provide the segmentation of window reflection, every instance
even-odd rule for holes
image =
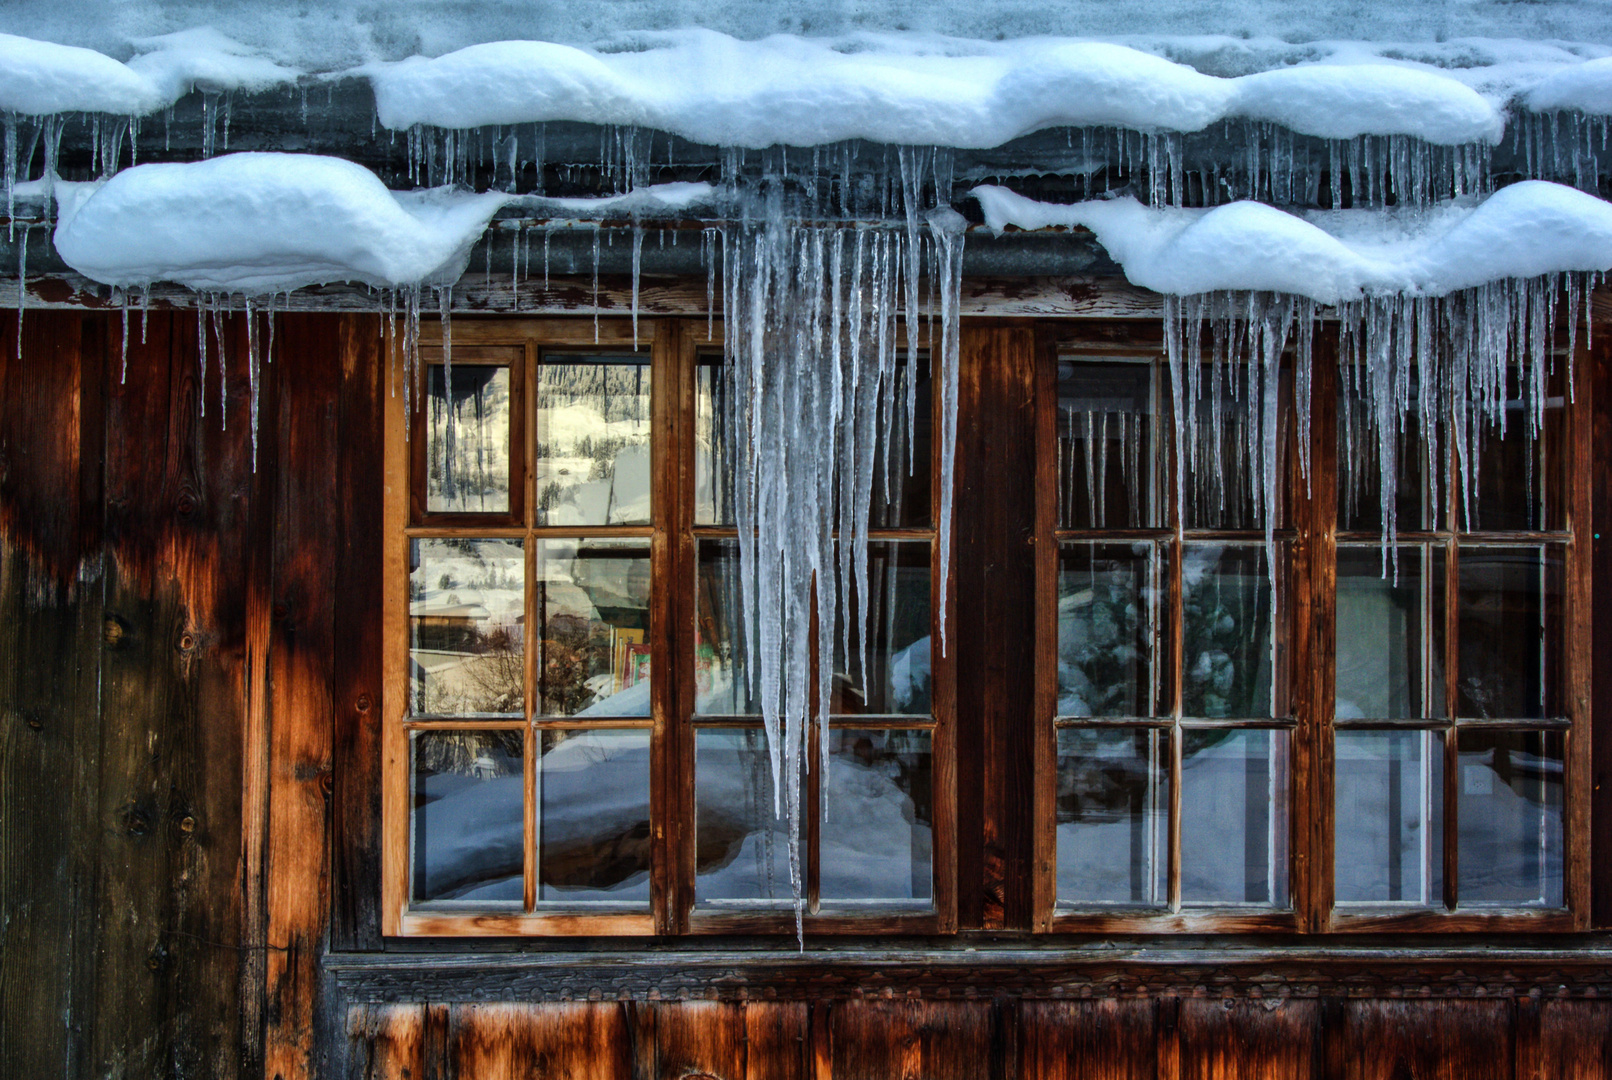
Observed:
[[[409,579],[410,673],[412,707],[415,715],[520,714],[525,710],[524,605],[525,560],[522,542],[517,539],[431,539],[410,542],[412,568]]]
[[[459,363],[449,374],[443,365],[429,366],[426,408],[426,510],[431,513],[508,513],[510,506],[511,373],[508,367]]]
[[[412,852],[412,899],[418,903],[445,901],[486,904],[522,903],[524,882],[523,860],[524,826],[523,734],[519,731],[432,731],[417,733],[412,740],[413,772],[411,800]]]
[[[546,362],[538,367],[534,463],[539,526],[645,524],[651,521],[651,479],[650,458],[651,380],[648,360],[628,358],[590,359],[581,363]]]
[[[650,715],[651,613],[650,547],[647,540],[577,540],[546,540],[539,544],[535,603],[542,635],[538,645],[538,709],[544,715],[591,717]]]

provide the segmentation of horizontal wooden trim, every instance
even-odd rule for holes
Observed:
[[[503,913],[412,912],[402,915],[401,934],[410,937],[470,937],[591,936],[605,937],[620,936],[647,937],[654,933],[653,915],[646,911],[641,914],[631,913],[592,914],[571,913]]]
[[[1571,912],[1558,909],[1533,911],[1514,909],[1504,909],[1491,912],[1469,909],[1452,912],[1440,910],[1390,911],[1375,912],[1344,907],[1333,909],[1329,929],[1339,933],[1393,932],[1416,933],[1567,933],[1576,930],[1575,918]]]
[[[826,935],[858,938],[876,935],[934,935],[940,933],[940,916],[934,911],[894,911],[890,909],[871,908],[865,911],[845,912],[832,911],[804,915],[801,929],[808,940]],[[697,909],[689,914],[688,926],[690,935],[782,935],[792,938],[796,931],[793,911]]]
[[[1222,908],[1174,913],[1166,911],[1055,911],[1050,922],[1051,933],[1194,933],[1217,934],[1261,933],[1292,933],[1300,929],[1298,913],[1289,911],[1251,910],[1243,911]]]
[[[1582,934],[1555,947],[1502,943],[1412,946],[1353,944],[1333,948],[1254,942],[1179,943],[1164,939],[1078,941],[1035,947],[971,937],[886,947],[860,939],[813,940],[799,949],[791,931],[766,947],[750,942],[660,941],[650,950],[601,940],[593,950],[554,940],[499,943],[505,951],[465,952],[465,942],[397,942],[393,953],[330,953],[324,966],[350,1001],[571,1000],[598,998],[741,1000],[768,997],[815,1000],[917,995],[928,998],[1014,996],[1049,998],[1192,996],[1475,998],[1539,993],[1560,997],[1612,994],[1612,938]]]

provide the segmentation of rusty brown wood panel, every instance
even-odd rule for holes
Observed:
[[[1612,1080],[1612,1000],[1558,1000],[1544,1002],[1539,1007],[1539,1046],[1537,1070],[1532,1078],[1519,1076],[1518,1080]]]
[[[990,1001],[894,1001],[854,999],[835,1003],[826,1020],[830,1026],[830,1076],[835,1080],[984,1080],[1003,1075],[1005,1065],[1001,1053],[1001,1007]]]
[[[384,439],[382,410],[387,388],[378,317],[353,315],[339,320],[341,379],[338,424],[337,504],[341,509],[333,586],[336,597],[332,696],[334,703],[332,818],[332,949],[369,950],[380,948],[381,752],[381,636]]]
[[[956,697],[959,926],[1029,928],[1033,898],[1033,762],[1035,642],[1033,533],[1036,458],[1034,405],[1036,338],[1031,328],[964,324],[961,335],[959,410],[972,421],[959,427],[956,453],[953,561],[956,570],[955,611],[973,613],[956,621],[956,657],[960,677]]]
[[[101,635],[101,581],[95,552],[100,530],[100,365],[79,362],[84,320],[55,313],[27,318],[19,357],[15,314],[0,315],[0,1076],[77,1076],[93,995],[92,907],[98,837],[96,810],[100,713],[96,656]]]
[[[1308,1080],[1315,1075],[1319,1063],[1317,1052],[1318,1010],[1315,1001],[1287,999],[1221,999],[1185,997],[1179,1005],[1177,1049],[1180,1080]]]
[[[274,531],[267,740],[268,756],[263,868],[267,949],[264,997],[264,1076],[290,1079],[324,1074],[323,1051],[328,1045],[319,963],[327,942],[329,904],[332,683],[336,597],[333,586],[338,538],[339,402],[343,371],[339,319],[308,315],[284,315],[270,371],[275,383],[275,409],[266,424],[274,429],[277,453],[273,493]]]
[[[1592,412],[1591,456],[1597,467],[1592,471],[1591,506],[1592,534],[1590,604],[1592,655],[1604,659],[1612,648],[1612,474],[1605,466],[1612,458],[1612,317],[1596,326],[1588,366]],[[1598,928],[1612,927],[1612,811],[1612,666],[1603,661],[1591,665],[1591,775],[1590,816],[1591,840],[1590,879],[1592,923]],[[1597,297],[1604,313],[1612,304],[1604,291]]]
[[[1026,1001],[1020,1006],[1018,1075],[1025,1080],[1150,1080],[1159,1075],[1155,1038],[1158,1019],[1158,1002],[1144,998],[1079,1001]]]
[[[536,1005],[508,1004],[457,1004],[449,1007],[446,1080],[638,1080],[634,1073],[633,1034],[626,1003],[609,1002]]]
[[[105,469],[105,608],[100,669],[104,696],[99,754],[100,864],[96,886],[97,993],[83,1074],[97,1075],[226,1077],[240,1072],[242,1039],[239,996],[242,898],[241,735],[245,721],[245,644],[242,628],[248,585],[237,569],[246,563],[254,535],[255,481],[246,424],[227,426],[218,401],[220,372],[214,357],[210,416],[202,417],[195,320],[153,317],[144,336],[130,336],[125,379],[122,358],[107,346]],[[230,407],[244,412],[245,370],[228,372]]]
[[[805,1003],[756,1001],[727,1003],[707,1002],[664,1003],[654,1006],[654,1076],[664,1080],[803,1080],[808,1074],[808,1007]]]
[[[1510,1000],[1358,1000],[1327,1002],[1323,1037],[1327,1080],[1394,1080],[1411,1077],[1443,1080],[1501,1080],[1514,1076],[1514,1006]]]
[[[425,1080],[425,1005],[412,1004],[355,1006],[349,1009],[347,1016],[348,1060],[347,1080]]]

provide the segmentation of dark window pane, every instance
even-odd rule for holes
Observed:
[[[537,525],[647,524],[651,521],[650,446],[651,420],[651,375],[647,359],[611,358],[566,363],[548,362],[539,366],[534,418],[536,451],[533,466],[536,481]]]
[[[524,711],[525,664],[523,647],[525,559],[520,539],[430,539],[410,541],[410,678],[412,707],[415,715],[520,714]]]
[[[836,621],[834,682],[830,709],[837,715],[874,714],[926,715],[930,712],[931,686],[930,544],[926,541],[875,541],[868,543],[864,624],[852,624],[848,636],[851,655],[846,657],[847,632],[842,622]]]
[[[1365,367],[1346,363],[1339,367],[1341,384],[1338,402],[1338,529],[1381,532],[1384,526],[1382,504],[1382,453],[1386,443],[1380,433],[1387,431],[1386,444],[1396,464],[1393,497],[1397,531],[1402,532],[1438,528],[1437,510],[1449,496],[1449,450],[1443,422],[1431,426],[1429,438],[1423,438],[1419,410],[1419,380],[1416,370],[1410,371],[1407,391],[1408,411],[1403,415],[1393,406],[1386,429],[1379,423],[1367,394]]]
[[[1160,609],[1167,597],[1169,574],[1167,549],[1149,542],[1110,544],[1077,542],[1061,544],[1058,586],[1058,714],[1062,716],[1154,716],[1168,711],[1173,704],[1164,665],[1166,638]]]
[[[617,902],[648,903],[651,842],[649,799],[650,733],[645,730],[542,730],[537,784],[538,900],[546,902]]]
[[[1131,906],[1160,906],[1167,902],[1168,835],[1168,735],[1155,730],[1066,728],[1058,730],[1057,847],[1057,899],[1069,905],[1117,904]]]
[[[1469,509],[1464,502],[1467,491],[1463,489],[1461,528],[1490,531],[1558,529],[1564,527],[1565,519],[1558,464],[1562,446],[1564,401],[1559,390],[1543,396],[1542,428],[1535,432],[1533,417],[1536,390],[1524,387],[1521,369],[1513,368],[1509,374],[1503,426],[1483,424],[1479,427],[1477,457],[1469,464],[1473,503]]]
[[[518,731],[436,731],[416,733],[412,738],[413,776],[411,795],[412,900],[417,903],[448,900],[498,905],[523,903],[524,790],[522,733]]]
[[[1270,717],[1273,713],[1272,594],[1264,545],[1186,544],[1183,548],[1182,582],[1183,686],[1183,713],[1190,717]]]
[[[869,523],[872,528],[921,528],[930,525],[930,491],[932,452],[932,410],[930,400],[931,382],[927,358],[919,358],[915,380],[911,379],[910,365],[903,359],[895,365],[894,409],[887,419],[882,417],[874,435],[876,451],[873,480],[869,497],[870,512]],[[910,389],[913,398],[912,419],[909,424],[907,401]]]
[[[828,728],[829,759],[825,799],[826,818],[821,826],[821,895],[823,903],[868,901],[928,903],[932,895],[932,761],[930,732],[925,731]]]
[[[650,548],[648,539],[545,540],[538,543],[536,608],[542,632],[538,656],[538,710],[542,715],[592,717],[649,715],[651,702]]]
[[[702,540],[698,542],[699,563],[696,573],[695,712],[707,715],[759,715],[760,707],[754,696],[749,659],[752,645],[743,634],[739,541],[735,540]]]
[[[1251,475],[1250,447],[1263,443],[1264,406],[1258,365],[1228,362],[1187,367],[1186,374],[1199,380],[1196,393],[1191,386],[1184,389],[1184,409],[1191,411],[1196,423],[1183,437],[1186,528],[1253,531],[1264,527],[1264,519],[1257,511],[1256,495],[1268,486],[1263,477]],[[1274,525],[1285,524],[1284,485],[1290,393],[1284,388],[1278,390],[1274,469],[1277,481],[1273,495],[1277,502]]]
[[[1181,836],[1183,904],[1242,904],[1281,908],[1288,906],[1288,732],[1280,730],[1220,729],[1183,731]]]
[[[1458,716],[1474,718],[1536,719],[1563,715],[1560,684],[1563,553],[1558,545],[1530,545],[1511,547],[1461,547],[1459,551],[1458,668]]]
[[[1058,427],[1059,527],[1070,529],[1115,529],[1165,526],[1168,520],[1158,482],[1161,427],[1157,422],[1156,366],[1147,362],[1117,362],[1065,359],[1058,364]]]
[[[1561,907],[1563,902],[1563,738],[1556,733],[1468,730],[1459,732],[1458,851],[1458,899],[1462,907],[1492,905]]]
[[[695,893],[697,902],[750,901],[792,902],[787,817],[775,813],[774,792],[765,735],[759,728],[738,729],[701,729],[696,731],[696,814]]]
[[[445,367],[435,364],[428,367],[426,481],[426,508],[428,512],[473,513],[506,513],[510,510],[511,418],[511,379],[508,367],[464,364],[453,367],[450,387]]]
[[[1339,904],[1395,902],[1432,906],[1442,904],[1442,853],[1443,741],[1438,733],[1423,731],[1373,731],[1347,730],[1336,732],[1335,763],[1335,897]]]
[[[733,391],[722,364],[714,361],[701,361],[696,370],[695,421],[695,498],[694,523],[700,525],[734,525],[734,470],[733,449],[729,446],[730,400]]]
[[[1336,716],[1340,719],[1421,717],[1422,711],[1425,646],[1423,636],[1426,549],[1418,546],[1399,546],[1397,571],[1391,563],[1385,571],[1382,548],[1376,545],[1340,546],[1337,550],[1336,591]],[[1443,612],[1435,608],[1426,614],[1429,619],[1442,620]],[[1435,664],[1434,678],[1442,683],[1442,664]]]

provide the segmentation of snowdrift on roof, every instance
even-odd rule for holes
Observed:
[[[1223,79],[1127,46],[1091,41],[1033,39],[959,53],[896,38],[877,39],[883,46],[844,52],[833,43],[782,35],[747,43],[712,32],[692,30],[657,36],[652,48],[611,54],[548,42],[512,41],[472,46],[441,57],[367,66],[382,124],[394,129],[420,124],[456,129],[554,120],[629,125],[671,132],[703,144],[740,147],[817,146],[857,138],[888,143],[988,149],[1040,128],[1109,125],[1191,133],[1228,118],[1275,121],[1304,134],[1343,139],[1366,133],[1416,136],[1441,145],[1499,140],[1505,128],[1500,109],[1461,81],[1428,69],[1384,63],[1316,64]]]
[[[352,281],[380,287],[450,283],[460,276],[474,244],[507,197],[501,194],[466,195],[440,190],[394,194],[364,167],[335,158],[293,154],[237,153],[195,163],[142,165],[122,172],[102,185],[72,185],[64,196],[54,239],[59,254],[74,270],[104,284],[131,287],[169,280],[195,289],[263,295],[321,283]]]
[[[37,115],[82,111],[141,117],[171,105],[195,88],[217,92],[268,87],[294,80],[299,73],[256,55],[222,35],[204,28],[141,41],[148,50],[125,64],[93,50],[32,40],[0,32],[0,111]]]
[[[1567,271],[1612,270],[1612,204],[1571,188],[1542,181],[1524,181],[1499,190],[1480,203],[1460,202],[1417,213],[1379,210],[1311,211],[1299,217],[1260,203],[1238,202],[1211,209],[1149,209],[1131,197],[1066,205],[1039,203],[995,186],[973,189],[991,229],[1083,226],[1092,230],[1132,283],[1160,293],[1186,295],[1225,290],[1267,290],[1303,296],[1328,304],[1380,294],[1440,296],[1493,281]]]

